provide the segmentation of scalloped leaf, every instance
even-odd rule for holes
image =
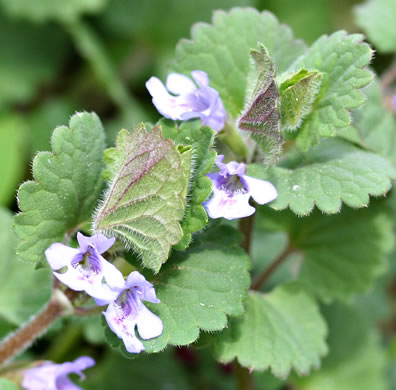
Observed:
[[[320,87],[322,75],[319,71],[309,71],[305,69],[301,69],[299,72],[290,74],[283,77],[279,87],[281,103],[280,107],[281,117],[282,129],[287,130],[295,130],[300,126],[304,118],[312,111],[312,107]]]
[[[373,75],[367,68],[372,58],[373,51],[368,44],[362,42],[363,36],[359,34],[347,35],[343,30],[328,36],[323,36],[316,41],[306,53],[296,60],[289,71],[293,70],[297,71],[302,68],[314,69],[322,73],[322,81],[318,96],[314,104],[312,112],[305,120],[297,135],[296,142],[299,148],[304,151],[308,150],[311,146],[317,144],[322,137],[332,137],[336,135],[336,129],[347,127],[351,122],[351,116],[349,110],[357,108],[365,102],[364,96],[359,89],[364,87],[372,81]]]
[[[329,326],[329,355],[324,358],[321,368],[306,378],[293,378],[292,382],[301,390],[332,390],[337,389],[360,390],[387,390],[385,373],[386,363],[386,357],[376,330],[369,325],[367,321],[355,308],[341,305],[334,305],[324,308],[324,315]]]
[[[304,52],[305,44],[301,41],[296,41],[293,37],[291,30],[286,26],[280,24],[273,14],[266,12],[260,13],[256,10],[251,8],[235,8],[228,12],[215,10],[211,25],[202,23],[194,25],[192,31],[192,40],[182,40],[176,48],[176,62],[173,70],[187,74],[196,69],[205,71],[209,76],[211,86],[218,90],[227,111],[233,118],[237,118],[244,107],[247,92],[247,81],[250,68],[250,50],[258,47],[258,41],[264,45],[273,59],[278,72],[283,72],[289,67],[294,59]]]
[[[392,223],[388,210],[380,205],[371,205],[369,209],[357,210],[346,209],[339,215],[329,217],[318,214],[314,215],[294,238],[295,245],[304,252],[304,260],[299,273],[299,277],[312,292],[323,300],[328,302],[334,299],[345,301],[354,295],[368,290],[376,279],[385,271],[388,256],[393,246]]]
[[[16,234],[22,241],[17,250],[18,257],[30,262],[38,263],[44,261],[44,252],[53,242],[63,242],[66,233],[76,228],[81,224],[89,221],[103,186],[102,172],[104,164],[103,159],[103,153],[105,145],[105,134],[101,123],[96,114],[79,113],[71,117],[69,127],[58,127],[54,132],[52,138],[52,146],[53,152],[39,152],[33,160],[33,181],[26,182],[21,185],[18,192],[18,204],[21,211],[14,219],[14,229]]]
[[[248,174],[258,178],[270,180],[278,190],[278,198],[269,204],[273,209],[282,210],[289,207],[293,212],[299,215],[308,215],[313,209],[315,205],[323,212],[331,214],[339,212],[343,202],[351,207],[357,208],[366,207],[369,202],[369,196],[384,196],[392,187],[391,179],[396,178],[396,170],[390,162],[382,157],[370,152],[364,151],[340,139],[332,139],[324,141],[305,155],[304,160],[293,169],[276,167],[266,171],[264,166],[259,164],[252,164],[248,166]]]
[[[164,119],[158,123],[162,128],[164,138],[171,138],[177,145],[192,146],[192,169],[187,198],[187,205],[184,217],[181,223],[183,231],[183,238],[174,248],[180,250],[186,249],[191,241],[192,233],[196,232],[204,228],[208,222],[208,216],[202,204],[208,197],[212,190],[212,183],[206,175],[212,167],[215,161],[216,153],[213,148],[214,138],[214,131],[208,127],[202,126],[200,120],[181,122],[176,122]]]
[[[243,304],[250,284],[250,259],[238,245],[240,236],[229,232],[230,227],[226,227],[230,238],[226,243],[200,242],[183,252],[173,252],[171,257],[152,282],[156,288],[157,297],[161,300],[161,304],[146,304],[150,309],[161,318],[165,328],[162,335],[154,339],[143,341],[147,352],[159,352],[169,344],[174,345],[187,345],[196,341],[201,331],[213,332],[223,329],[227,326],[227,316],[237,316],[242,314],[244,310]],[[121,345],[121,341],[107,327],[106,336],[113,347],[120,347],[127,357],[131,357]],[[217,233],[216,229],[211,231],[212,236]],[[221,230],[223,226],[216,228]]]
[[[363,91],[367,94],[367,102],[362,110],[357,110],[353,112],[353,129],[358,138],[355,141],[361,146],[385,157],[396,164],[396,118],[390,111],[386,109],[383,103],[383,96],[378,78]]]
[[[396,2],[393,0],[367,0],[363,3],[355,8],[356,23],[365,31],[369,38],[375,45],[379,52],[388,53],[396,52],[396,26],[395,22],[396,8]]]
[[[215,341],[213,345],[216,358],[225,364],[236,358],[241,365],[252,370],[266,370],[270,368],[274,375],[283,379],[288,376],[293,367],[299,375],[307,375],[313,367],[317,368],[320,364],[320,359],[327,351],[325,340],[327,333],[327,328],[316,303],[300,284],[295,282],[283,285],[266,294],[250,291],[246,303],[246,311],[243,316],[232,320],[228,328],[223,332],[215,336]]]
[[[105,198],[94,219],[94,228],[97,232],[101,232],[120,238],[140,256],[144,265],[157,273],[162,265],[168,258],[171,247],[179,242],[183,236],[183,231],[180,225],[184,215],[188,184],[190,176],[192,148],[184,148],[181,154],[172,140],[162,138],[161,127],[155,126],[147,133],[144,124],[140,124],[131,135],[127,130],[122,130],[117,137],[116,147],[106,151],[107,159],[111,161],[110,169],[113,175]]]

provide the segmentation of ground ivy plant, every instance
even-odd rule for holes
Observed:
[[[381,86],[370,66],[374,52],[363,36],[340,31],[320,38],[310,46],[295,38],[290,28],[279,23],[273,14],[249,8],[235,8],[229,11],[216,11],[210,24],[195,24],[190,39],[179,41],[166,81],[154,76],[145,83],[154,106],[163,117],[156,123],[144,122],[145,117],[133,117],[137,126],[120,130],[112,147],[100,119],[95,113],[77,112],[66,125],[57,127],[52,134],[50,151],[37,153],[32,162],[32,179],[20,185],[17,196],[19,210],[15,216],[0,208],[1,244],[6,259],[0,265],[0,323],[4,338],[0,345],[0,368],[6,390],[20,386],[24,389],[74,388],[67,375],[81,372],[96,363],[86,355],[71,362],[59,364],[28,361],[17,366],[13,360],[49,329],[63,326],[71,318],[92,318],[100,324],[95,328],[123,360],[119,364],[129,370],[151,354],[167,354],[170,346],[188,346],[208,349],[216,361],[225,364],[233,362],[238,389],[249,389],[267,372],[276,388],[325,389],[328,376],[333,376],[338,389],[356,389],[345,385],[353,379],[343,376],[343,364],[365,365],[371,352],[378,355],[378,334],[348,304],[371,288],[384,271],[393,245],[394,196],[387,196],[396,177],[396,117],[383,105]],[[379,2],[393,8],[392,1],[372,0],[356,10],[357,19],[384,51],[395,50],[391,39],[383,41],[375,24]],[[71,3],[64,24],[73,26],[79,12],[101,8],[103,1],[84,1],[78,6]],[[384,365],[380,359],[366,373],[371,390],[385,388],[378,376]],[[57,6],[35,8],[34,19],[59,18]],[[13,3],[3,0],[13,15],[29,12],[22,0]],[[362,352],[357,360],[341,346],[348,337]],[[344,324],[346,329],[357,326],[362,342],[351,332],[334,332]],[[6,123],[15,128],[14,138],[18,140],[18,125]]]

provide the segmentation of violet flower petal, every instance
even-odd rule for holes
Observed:
[[[166,118],[174,120],[178,120],[182,119],[181,115],[185,110],[185,108],[181,106],[181,102],[175,97],[170,95],[167,91],[165,87],[159,79],[155,77],[151,77],[146,83],[146,87],[151,95],[153,103],[159,112]]]
[[[205,72],[198,70],[194,70],[196,71],[192,71],[191,74],[194,80],[200,88],[209,86],[209,78],[206,72]]]
[[[137,326],[140,337],[145,340],[157,337],[161,335],[163,331],[163,324],[160,318],[149,310],[146,306],[142,305],[140,312],[136,319]]]
[[[248,186],[248,190],[250,194],[257,203],[262,205],[268,203],[277,198],[278,194],[276,189],[273,184],[267,181],[262,180],[258,179],[248,176],[244,176],[244,179]]]
[[[48,262],[50,266],[53,270],[58,270],[66,266],[68,266],[75,257],[80,254],[80,249],[72,248],[60,243],[54,243],[45,251],[45,255]]]
[[[209,87],[209,79],[207,73],[197,70],[191,73],[198,87],[187,76],[176,73],[172,73],[168,75],[165,87],[159,79],[155,77],[151,77],[146,83],[146,87],[151,95],[153,103],[157,109],[164,117],[175,120],[186,120],[194,118],[200,118],[203,125],[209,126],[219,132],[224,126],[226,119],[226,113],[222,102],[218,92],[213,88]],[[170,91],[174,95],[169,94]]]
[[[137,271],[133,271],[128,276],[125,284],[126,288],[132,288],[136,286],[141,289],[142,296],[142,300],[148,301],[154,303],[160,303],[160,300],[156,296],[155,290],[152,284],[146,280],[144,276]]]
[[[85,377],[82,371],[96,364],[92,358],[84,356],[77,359],[73,362],[67,362],[62,364],[58,364],[47,362],[37,367],[32,368],[25,371],[24,377],[22,385],[25,390],[80,390],[81,388],[75,385],[68,377],[69,374],[74,373],[80,375],[81,379]]]
[[[216,164],[221,171],[207,175],[212,182],[212,196],[203,204],[210,218],[218,218],[223,217],[230,220],[250,216],[255,212],[255,208],[249,204],[249,199],[251,195],[258,204],[264,204],[274,200],[277,196],[277,190],[270,182],[250,177],[245,175],[246,169],[246,164],[232,161],[227,164],[223,163],[224,155],[219,155],[216,159]]]
[[[111,302],[117,298],[124,285],[124,279],[122,274],[117,268],[102,257],[99,252],[104,252],[114,243],[115,239],[108,239],[104,235],[98,234],[91,237],[86,237],[81,234],[76,235],[81,246],[79,249],[71,248],[59,243],[55,243],[48,248],[45,253],[50,266],[56,271],[66,266],[67,270],[63,273],[59,272],[54,272],[55,277],[70,288],[76,291],[84,291],[89,295],[98,300],[101,305]]]
[[[96,234],[91,237],[85,236],[79,232],[77,234],[77,240],[79,244],[80,250],[84,253],[88,251],[88,246],[92,246],[96,249],[99,254],[102,254],[108,250],[115,242],[115,238],[108,238],[102,234]]]
[[[232,196],[228,196],[225,192],[220,190],[214,189],[212,197],[207,201],[203,204],[210,218],[214,219],[222,217],[229,220],[246,217],[252,215],[255,211],[254,207],[250,206],[249,201],[250,193],[239,193]]]
[[[171,73],[167,76],[166,85],[166,89],[173,94],[178,95],[193,93],[197,88],[193,82],[190,78],[182,74],[176,73]]]
[[[141,301],[146,300],[155,303],[161,302],[157,298],[153,286],[139,272],[135,271],[128,276],[123,290],[115,301],[109,304],[107,310],[103,313],[109,326],[118,337],[123,340],[125,346],[128,352],[134,353],[138,353],[144,350],[144,346],[140,340],[136,336],[135,330],[136,326],[139,334],[143,339],[148,339],[157,337],[163,332],[163,325],[161,319],[150,311]]]
[[[107,309],[103,314],[108,324],[111,329],[123,342],[127,351],[131,353],[139,353],[145,349],[141,341],[137,338],[135,333],[136,319],[134,319],[130,316],[123,318],[120,307],[114,303],[110,303]]]

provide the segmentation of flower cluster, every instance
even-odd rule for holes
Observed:
[[[103,313],[109,326],[124,343],[128,353],[138,353],[145,349],[143,344],[136,336],[134,327],[137,327],[141,339],[150,339],[161,335],[163,328],[162,320],[147,309],[142,300],[154,303],[159,303],[153,286],[137,271],[132,272],[125,281],[123,275],[116,267],[101,256],[105,252],[114,244],[115,238],[109,239],[100,233],[91,237],[87,237],[78,232],[77,237],[79,248],[72,248],[60,243],[54,243],[45,252],[48,263],[54,271],[54,276],[71,289],[78,291],[84,291],[94,299],[99,306],[108,305],[107,309]]]
[[[81,388],[77,386],[69,379],[68,375],[72,373],[79,375],[81,379],[85,379],[85,375],[81,371],[95,365],[95,361],[91,358],[87,356],[83,356],[72,362],[66,362],[62,364],[57,364],[50,362],[45,362],[36,367],[28,369],[24,372],[24,376],[22,384],[24,390],[81,390]]]

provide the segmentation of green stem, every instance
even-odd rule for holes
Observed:
[[[248,156],[248,149],[243,140],[241,136],[237,130],[234,125],[229,122],[227,122],[222,130],[218,134],[217,138],[218,138],[231,149],[232,152],[237,156],[238,160],[246,161]]]
[[[251,244],[253,232],[254,220],[254,214],[250,216],[245,218],[241,218],[239,221],[239,230],[243,235],[243,240],[240,245],[245,251],[247,253],[250,255],[251,248]]]
[[[106,89],[111,98],[121,111],[125,118],[131,119],[135,122],[143,121],[145,118],[144,110],[140,104],[129,92],[125,87],[116,71],[101,42],[96,35],[94,31],[88,24],[81,20],[65,23],[66,29],[72,37],[76,46],[80,53],[90,65],[98,78]]]

